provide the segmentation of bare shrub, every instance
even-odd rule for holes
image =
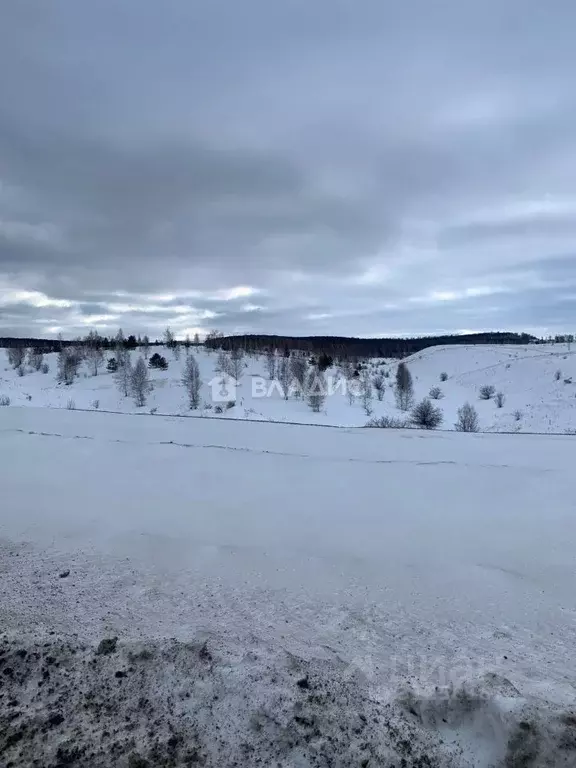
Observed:
[[[365,426],[369,428],[378,428],[403,429],[410,428],[412,425],[407,419],[390,416],[383,416],[374,418],[368,421]]]
[[[67,400],[66,409],[70,410],[74,410],[76,409],[76,405],[74,399],[71,398]]]
[[[236,402],[234,401],[228,401],[226,404],[226,409],[229,410],[235,407],[236,406]]]
[[[440,375],[440,379],[443,383],[444,382],[448,380],[448,375],[446,372],[442,372]]]
[[[100,401],[97,399],[93,401],[92,404],[93,409],[94,409],[98,410],[100,406]]]
[[[431,388],[429,392],[429,396],[431,399],[438,400],[442,399],[444,396],[443,392],[441,388],[437,386],[435,386]]]
[[[503,392],[497,392],[495,397],[495,401],[496,405],[498,408],[502,408],[505,402],[505,396]]]
[[[433,405],[430,399],[425,398],[413,408],[411,415],[411,421],[416,426],[425,429],[435,429],[440,426],[443,420],[443,414],[441,409]]]
[[[516,410],[513,415],[516,422],[517,421],[518,422],[522,420],[523,416],[523,412],[520,410]]]
[[[223,407],[220,405],[216,405],[214,408],[214,413],[221,414],[223,413]]]
[[[5,407],[10,406],[11,401],[9,396],[3,395],[1,396],[0,397],[0,406]]]
[[[482,400],[490,400],[494,395],[496,391],[494,385],[482,385],[479,390],[479,398]]]
[[[48,363],[43,363],[40,369],[42,374],[47,374],[49,371],[49,367]]]
[[[16,369],[18,377],[24,377],[25,375],[25,370],[23,366],[21,365]]]
[[[557,369],[554,375],[555,380],[558,381],[559,381],[562,376],[562,373],[560,369]]]
[[[478,432],[479,430],[478,414],[475,408],[469,403],[465,403],[462,407],[457,410],[458,418],[455,427],[456,431],[465,432]]]

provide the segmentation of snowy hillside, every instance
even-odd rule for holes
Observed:
[[[120,768],[163,766],[280,766],[286,768],[425,766],[429,768],[572,768],[576,765],[575,656],[576,531],[572,437],[324,429],[302,426],[175,418],[13,407],[0,412],[0,569],[0,666],[5,670],[0,695],[0,750],[2,764]],[[434,370],[435,351],[412,363]],[[88,378],[73,389],[88,396],[96,381]]]
[[[292,396],[285,401],[278,387],[268,380],[265,357],[245,357],[236,395],[227,403],[213,402],[209,382],[217,375],[217,354],[200,348],[192,353],[198,362],[202,381],[199,410],[190,411],[181,381],[186,355],[184,349],[176,360],[174,353],[162,348],[153,348],[166,356],[169,366],[167,371],[151,371],[152,389],[143,408],[137,408],[132,399],[120,393],[111,374],[103,366],[95,377],[85,363],[71,386],[56,384],[56,355],[46,355],[49,371],[44,375],[25,366],[25,375],[21,377],[6,363],[0,365],[0,397],[9,398],[12,406],[22,406],[110,410],[121,412],[147,412],[154,410],[164,414],[279,421],[344,426],[364,426],[370,417],[403,415],[396,406],[393,387],[397,361],[369,360],[368,369],[371,376],[379,371],[386,376],[384,393],[381,402],[373,391],[367,412],[360,397],[349,399],[342,387],[344,380],[336,366],[326,372],[334,391],[328,395],[319,413],[314,413],[305,400]],[[433,387],[441,387],[441,398],[436,404],[444,411],[442,429],[453,430],[458,410],[467,400],[477,408],[481,431],[562,433],[576,431],[576,356],[563,345],[508,346],[467,346],[432,347],[406,359],[414,381],[415,401],[425,398]],[[498,408],[494,399],[480,401],[479,388],[487,383],[504,395],[504,407]],[[140,353],[132,352],[132,361],[136,360]],[[441,381],[444,372],[449,378]]]

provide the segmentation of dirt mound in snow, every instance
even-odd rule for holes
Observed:
[[[0,761],[5,768],[22,766],[102,768],[150,768],[160,766],[293,766],[298,768],[359,766],[418,767],[462,766],[516,768],[576,766],[576,714],[564,712],[541,712],[525,702],[509,682],[493,676],[465,689],[435,691],[427,697],[408,690],[386,702],[373,696],[366,680],[333,661],[308,661],[255,641],[252,647],[240,649],[216,637],[204,637],[191,644],[174,641],[125,643],[107,637],[96,647],[52,637],[48,642],[26,642],[21,636],[4,637],[0,646]]]

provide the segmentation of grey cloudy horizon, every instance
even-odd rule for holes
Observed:
[[[217,328],[224,332],[372,336],[414,335],[489,330],[524,330],[540,335],[574,331],[576,323],[576,94],[574,90],[576,6],[567,0],[550,3],[488,0],[484,3],[365,0],[243,0],[242,4],[221,0],[101,0],[93,4],[61,0],[7,0],[0,17],[0,336],[77,336],[95,328],[108,335],[117,329],[159,337],[167,324],[180,336]]]

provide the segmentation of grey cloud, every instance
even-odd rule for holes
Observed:
[[[263,0],[196,2],[133,0],[80,5],[70,0],[54,0],[47,6],[24,0],[4,10],[0,43],[0,288],[36,290],[75,302],[71,309],[23,308],[20,331],[59,325],[80,332],[84,318],[113,315],[128,329],[147,331],[173,319],[181,329],[189,322],[235,330],[366,334],[416,332],[480,327],[489,316],[502,325],[531,324],[538,305],[528,273],[539,278],[543,306],[537,321],[569,325],[575,314],[569,303],[546,293],[546,284],[568,267],[555,266],[557,253],[567,253],[575,232],[570,217],[529,216],[514,221],[497,213],[518,199],[538,200],[547,195],[572,196],[576,161],[576,102],[569,76],[576,63],[572,35],[576,12],[571,1],[559,0],[552,10],[541,3],[510,0],[473,5],[452,0],[433,6],[421,0],[392,5],[375,0],[272,4]],[[246,284],[266,291],[252,302],[264,308],[245,313],[242,301],[214,301],[217,290]],[[495,285],[506,279],[506,294],[474,298],[466,289]],[[459,293],[460,301],[414,304],[411,299],[449,291]],[[120,292],[135,294],[131,313],[110,311]],[[177,295],[196,289],[201,297],[159,302],[153,294]],[[372,282],[357,279],[372,268],[383,275]],[[494,209],[494,218],[482,219],[478,211]],[[198,319],[202,313],[217,312],[217,319]]]

